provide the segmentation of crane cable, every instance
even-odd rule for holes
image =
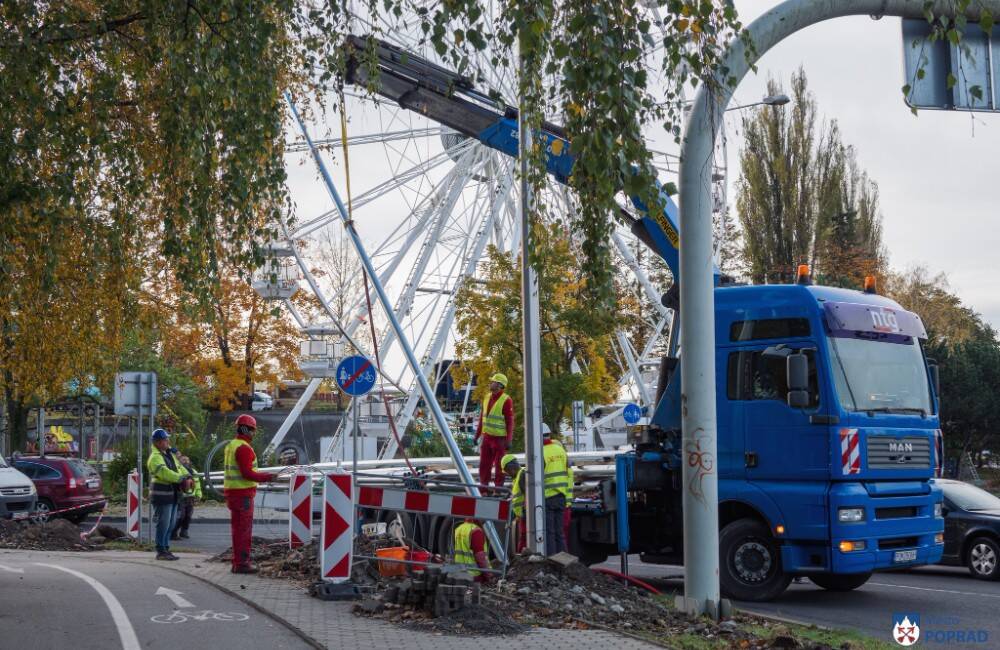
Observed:
[[[368,318],[372,339],[374,357],[379,374],[379,388],[383,403],[385,407],[391,432],[396,442],[397,449],[401,451],[408,468],[413,476],[418,475],[402,443],[396,427],[396,423],[385,391],[377,337],[374,325],[373,311],[370,296],[368,276],[366,269],[362,267],[363,278]],[[346,184],[347,206],[348,213],[345,227],[354,230],[352,201],[347,140],[346,105],[344,94],[341,88],[340,97],[340,109],[341,135]],[[414,369],[419,373],[419,369]]]

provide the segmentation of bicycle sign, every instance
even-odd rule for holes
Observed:
[[[199,612],[184,612],[179,610],[175,610],[170,614],[153,615],[150,620],[154,622],[167,624],[172,623],[184,623],[190,621],[207,621],[234,622],[245,621],[250,618],[247,614],[235,612],[215,612],[211,610],[203,610]]]
[[[336,375],[337,385],[349,396],[361,396],[367,394],[374,386],[376,379],[375,368],[370,360],[362,356],[351,356],[343,359],[337,367]]]

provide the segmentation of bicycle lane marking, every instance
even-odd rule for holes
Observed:
[[[121,641],[123,650],[140,650],[141,647],[134,629],[122,605],[110,590],[100,582],[88,575],[81,572],[58,565],[45,563],[35,563],[36,565],[53,569],[70,574],[84,581],[98,593],[110,611]]]

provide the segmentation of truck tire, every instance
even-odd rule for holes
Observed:
[[[853,590],[865,584],[870,578],[872,574],[870,572],[858,574],[818,574],[813,576],[809,576],[810,581],[822,588],[831,591],[844,592]]]
[[[723,595],[732,599],[748,601],[768,601],[783,593],[793,577],[783,571],[780,550],[766,525],[754,519],[740,519],[725,526],[720,533],[720,582]]]
[[[988,537],[978,537],[969,544],[966,560],[967,565],[973,577],[983,580],[995,580],[1000,579],[1000,547],[995,540]]]

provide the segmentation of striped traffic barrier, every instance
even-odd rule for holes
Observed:
[[[138,539],[140,534],[139,507],[140,492],[139,489],[139,474],[134,471],[128,474],[127,489],[127,534],[134,539]]]
[[[321,546],[321,576],[324,581],[335,583],[341,583],[349,581],[351,574],[351,566],[353,551],[354,516],[353,475],[346,473],[330,473],[324,477]]]
[[[289,492],[289,548],[297,548],[306,544],[311,540],[312,502],[312,481],[311,474],[298,470],[292,477]]]
[[[509,518],[510,500],[482,497],[472,497],[467,495],[434,493],[426,491],[371,487],[360,487],[358,497],[358,506],[363,507],[425,514],[435,514],[453,517],[473,518],[479,520],[505,521]]]

